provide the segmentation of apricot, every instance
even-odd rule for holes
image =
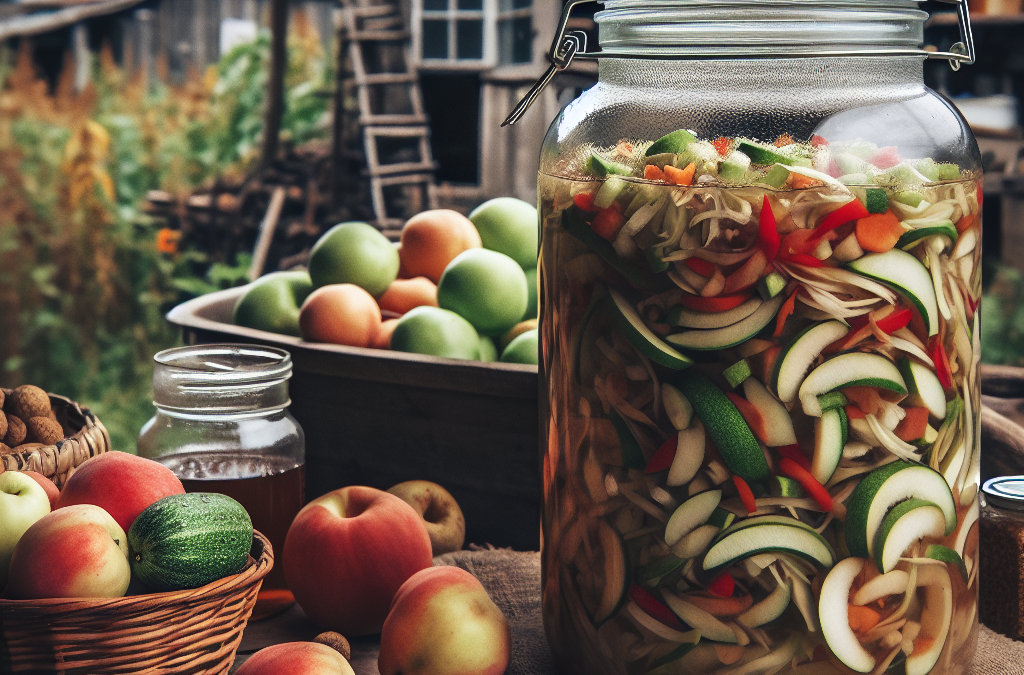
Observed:
[[[391,349],[391,339],[395,329],[399,322],[399,319],[396,318],[383,321],[371,347],[379,349]]]
[[[406,222],[402,232],[399,252],[401,263],[401,273],[410,277],[423,276],[437,283],[448,264],[458,255],[467,249],[482,247],[481,238],[476,228],[469,219],[455,211],[446,209],[424,211]]]
[[[372,295],[362,288],[353,284],[332,284],[318,289],[309,295],[300,310],[299,323],[303,339],[313,342],[322,342],[367,348],[372,345],[382,323],[380,310]]]
[[[403,314],[418,306],[438,306],[437,295],[437,286],[429,279],[423,276],[419,276],[409,279],[398,279],[392,283],[378,301],[381,310],[393,311],[399,314]]]

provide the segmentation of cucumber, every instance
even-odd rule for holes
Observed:
[[[583,548],[578,555],[584,555],[582,551],[589,550],[593,551],[592,567],[589,574],[580,574],[577,578],[580,598],[594,626],[599,627],[618,614],[628,598],[630,584],[629,561],[624,542],[611,526],[602,520],[595,521],[597,530],[596,542],[590,534],[592,543],[589,549]]]
[[[839,407],[823,412],[821,417],[815,420],[814,437],[815,442],[812,460],[811,473],[816,480],[823,485],[827,483],[839,465],[848,436],[848,420],[844,408]]]
[[[794,160],[800,159],[791,155],[781,152],[774,146],[769,145],[747,140],[740,140],[737,145],[737,150],[749,157],[752,163],[760,165],[769,165],[780,164],[793,165],[797,163]]]
[[[762,299],[769,300],[780,294],[787,284],[786,279],[778,271],[773,271],[758,281],[757,288]]]
[[[936,293],[930,273],[916,257],[898,248],[882,253],[869,253],[847,264],[850,269],[864,276],[878,281],[892,288],[905,297],[915,306],[927,325],[929,337],[938,333],[938,311]]]
[[[840,391],[832,391],[818,396],[818,405],[821,409],[823,414],[828,411],[837,408],[845,407],[849,402],[846,396]]]
[[[816,417],[822,414],[818,401],[818,395],[841,388],[852,386],[870,386],[892,391],[903,397],[907,394],[906,385],[896,365],[885,357],[875,353],[849,352],[841,354],[826,361],[813,370],[804,380],[800,386],[798,394],[804,411],[807,415]]]
[[[603,182],[594,199],[594,205],[601,209],[608,208],[631,183],[617,176],[611,175]]]
[[[894,506],[885,517],[880,525],[875,537],[874,550],[874,560],[879,571],[885,573],[894,569],[902,555],[911,544],[926,536],[933,537],[942,537],[945,527],[945,520],[941,509],[932,502],[916,498],[911,498]]]
[[[916,208],[924,201],[924,197],[920,193],[909,191],[900,192],[895,195],[895,200],[900,203],[908,206],[912,208]]]
[[[626,165],[606,159],[596,154],[592,154],[588,160],[586,166],[586,170],[599,177],[604,177],[610,175],[632,175],[632,169]]]
[[[912,405],[927,407],[931,415],[940,420],[946,419],[947,403],[943,387],[932,369],[904,356],[898,360],[897,365],[906,383],[909,394],[907,401]]]
[[[672,132],[656,140],[646,151],[645,156],[649,157],[664,153],[673,153],[677,154],[683,152],[691,142],[696,140],[695,135],[689,131],[684,129],[680,129]]]
[[[849,557],[836,564],[825,578],[819,594],[818,612],[823,636],[829,648],[842,663],[855,672],[868,673],[874,669],[876,660],[861,644],[849,623],[848,611],[850,591],[855,580],[860,574],[865,562],[862,558]]]
[[[636,348],[653,361],[661,365],[677,370],[686,368],[693,364],[692,360],[668,344],[647,327],[633,306],[621,293],[614,289],[610,289],[610,293],[617,311],[615,315],[617,325],[622,333]]]
[[[896,248],[906,250],[913,247],[928,237],[933,236],[940,236],[948,238],[947,247],[958,239],[958,234],[952,222],[947,220],[935,224],[917,228],[906,232],[905,234],[901,235],[896,244]]]
[[[703,312],[679,306],[678,314],[673,323],[679,327],[701,329],[710,329],[723,328],[734,324],[748,317],[762,305],[762,299],[752,298],[734,308],[723,312]]]
[[[781,164],[774,164],[769,170],[758,182],[777,189],[782,187],[790,176],[790,170]]]
[[[760,553],[772,552],[792,554],[809,561],[823,569],[831,568],[835,562],[835,554],[832,548],[824,538],[812,529],[795,525],[790,518],[790,523],[774,522],[763,522],[743,527],[733,527],[723,533],[706,553],[701,564],[704,571],[712,576],[720,570],[724,569],[738,561]]]
[[[845,336],[849,331],[849,326],[839,321],[826,321],[809,327],[796,336],[788,346],[784,347],[776,360],[772,376],[772,384],[782,403],[790,403],[796,399],[800,387],[811,365],[818,357],[824,348]]]
[[[638,443],[626,423],[616,411],[612,409],[609,414],[609,418],[613,425],[617,433],[620,443],[620,450],[625,467],[635,469],[644,470],[646,466],[646,461]]]
[[[771,474],[767,461],[756,438],[737,408],[716,385],[701,373],[691,372],[680,375],[671,382],[689,400],[707,432],[718,449],[730,471],[749,482],[766,480]]]
[[[749,156],[737,150],[730,154],[728,158],[722,162],[719,168],[719,176],[723,181],[730,182],[742,182],[746,180],[748,170],[751,164],[751,160]]]
[[[149,506],[133,522],[128,533],[129,557],[133,573],[149,590],[160,591],[193,589],[241,571],[247,563],[253,539],[253,528],[249,514],[238,502],[222,494],[206,493],[170,495]]]
[[[769,493],[774,497],[781,497],[802,498],[806,496],[805,492],[798,482],[791,478],[784,476],[773,476],[769,482]]]
[[[774,319],[785,298],[780,295],[762,303],[754,312],[744,319],[726,327],[707,330],[696,329],[668,335],[665,341],[680,347],[701,351],[722,349],[738,345],[754,337]]]
[[[942,545],[936,544],[931,544],[925,550],[924,557],[943,562],[955,566],[960,573],[963,582],[967,582],[969,577],[967,568],[960,554],[954,550]]]
[[[723,374],[726,379],[733,388],[739,387],[747,378],[751,377],[751,370],[748,363],[744,358],[724,370]]]
[[[851,555],[866,558],[873,558],[875,537],[885,516],[894,505],[911,498],[926,500],[935,504],[942,510],[945,521],[945,535],[951,534],[956,528],[956,509],[949,486],[941,474],[925,465],[900,460],[876,469],[863,478],[847,501],[847,519],[845,525],[845,541]]]

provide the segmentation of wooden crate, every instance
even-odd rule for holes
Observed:
[[[538,431],[538,371],[536,366],[464,361],[395,352],[315,343],[229,324],[232,309],[244,289],[236,288],[203,296],[175,307],[166,318],[182,328],[184,344],[235,343],[263,344],[288,350],[295,364],[290,385],[291,411],[306,434],[306,500],[346,485],[362,484],[384,489],[411,478],[435,481],[447,488],[461,505],[467,521],[467,542],[526,550],[538,549],[541,489]]]

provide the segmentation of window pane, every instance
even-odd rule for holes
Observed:
[[[532,6],[532,0],[500,0],[499,5],[499,12],[509,12],[518,9],[528,8]]]
[[[461,10],[483,10],[483,0],[457,0],[457,8]]]
[[[424,59],[448,59],[448,22],[443,20],[425,20],[421,23],[423,28],[422,35],[422,54]]]
[[[423,9],[427,11],[444,11],[448,9],[448,0],[423,0]]]
[[[499,22],[499,58],[501,63],[529,63],[532,59],[532,23],[530,17],[522,17]]]
[[[457,25],[457,40],[456,44],[458,60],[478,60],[483,58],[483,22],[479,20],[458,20]]]

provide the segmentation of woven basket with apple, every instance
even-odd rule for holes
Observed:
[[[54,466],[26,463],[0,469],[0,672],[57,672],[68,675],[109,675],[148,672],[205,675],[228,674],[262,581],[273,565],[273,552],[265,536],[253,530],[249,514],[234,500],[219,494],[186,494],[179,479],[160,463],[122,452],[103,450],[74,465],[61,452],[73,439],[58,443]],[[71,404],[87,423],[74,435],[81,439],[107,436],[97,419]],[[33,466],[61,478],[61,487]]]

